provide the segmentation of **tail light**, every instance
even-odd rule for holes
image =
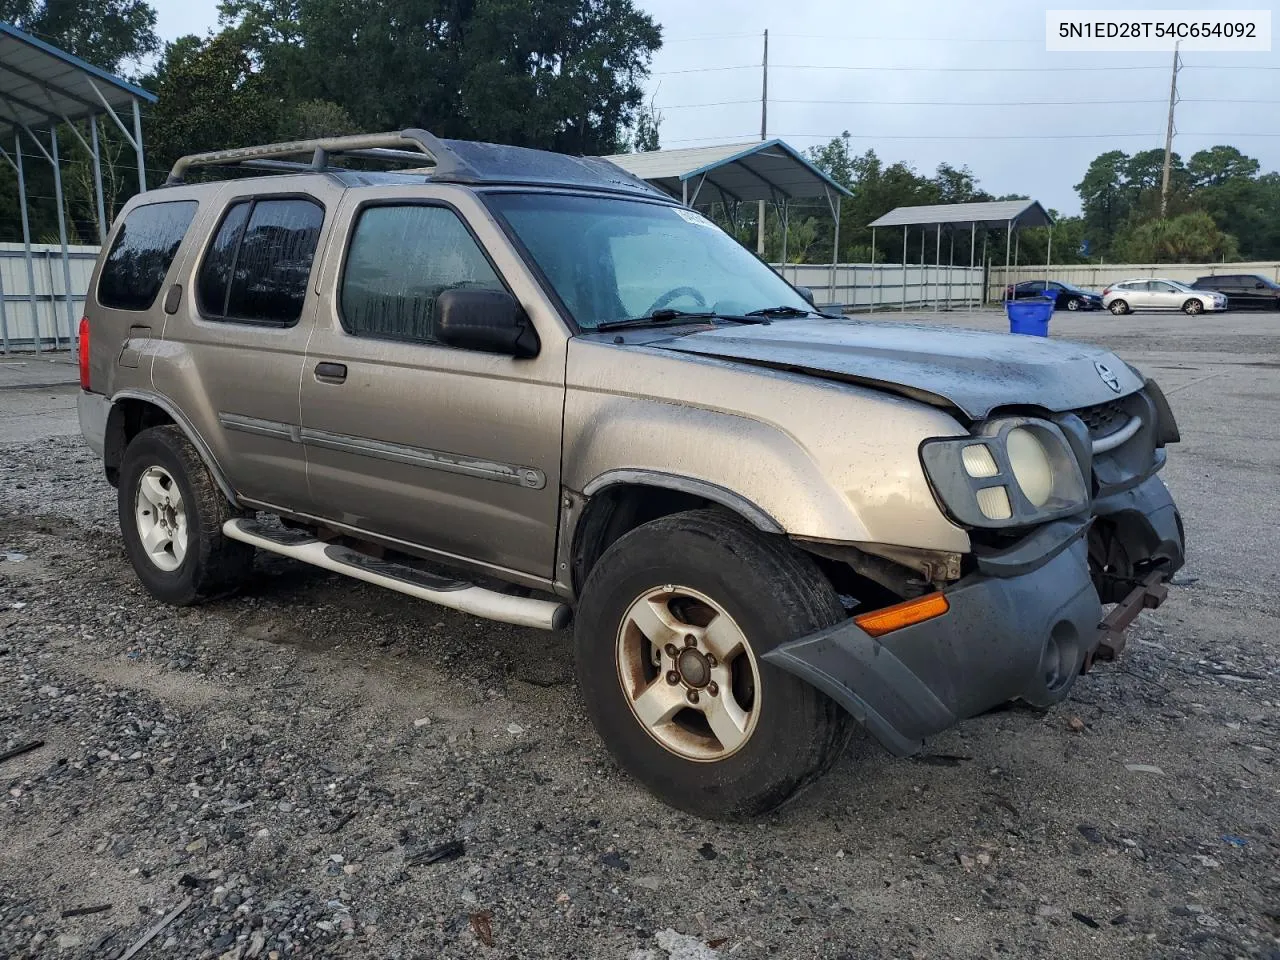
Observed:
[[[87,317],[82,317],[79,324],[78,339],[78,352],[80,385],[83,390],[89,390],[89,382],[90,360],[89,356],[90,340],[90,332],[89,321]]]
[[[1102,295],[1104,296],[1108,295],[1111,291],[1111,287],[1107,287],[1102,291]]]

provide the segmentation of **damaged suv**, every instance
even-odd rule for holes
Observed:
[[[1110,353],[1073,343],[830,317],[709,221],[605,161],[435,138],[422,130],[222,151],[179,160],[165,188],[134,198],[122,212],[95,271],[81,332],[81,428],[117,489],[123,543],[141,582],[158,600],[183,605],[229,593],[250,574],[255,550],[265,550],[481,617],[550,630],[573,626],[577,674],[588,713],[616,761],[667,803],[710,818],[748,817],[776,807],[830,766],[858,722],[894,754],[909,755],[929,736],[1013,698],[1046,707],[1062,700],[1093,660],[1116,655],[1129,621],[1164,598],[1165,582],[1183,563],[1182,520],[1159,474],[1179,428],[1158,385]],[[264,176],[185,183],[190,169],[263,167]],[[369,169],[409,161],[408,173]]]

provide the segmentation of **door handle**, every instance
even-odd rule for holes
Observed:
[[[314,373],[316,381],[339,384],[345,382],[347,374],[347,365],[333,362],[320,362],[315,366]]]

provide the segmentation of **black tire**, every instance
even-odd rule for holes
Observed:
[[[1066,305],[1068,311],[1076,312],[1084,308],[1084,303],[1078,298],[1070,298]]]
[[[1108,308],[1113,315],[1122,316],[1129,313],[1129,306],[1125,300],[1118,299],[1112,301]]]
[[[252,569],[254,550],[252,546],[225,537],[221,528],[226,521],[239,515],[221,492],[194,447],[178,427],[167,424],[142,431],[130,442],[123,456],[118,485],[118,516],[127,554],[140,581],[156,599],[178,606],[190,605],[230,593],[240,586]],[[154,466],[165,470],[178,487],[186,517],[187,547],[179,565],[171,571],[159,568],[151,559],[143,545],[135,513],[139,488],[143,475]]]
[[[854,722],[837,704],[809,685],[764,661],[761,655],[781,644],[842,620],[846,615],[835,593],[812,559],[783,539],[761,534],[742,520],[714,509],[676,514],[645,524],[620,538],[603,554],[588,578],[576,616],[575,643],[577,674],[588,712],[603,741],[618,764],[668,804],[704,818],[730,820],[754,817],[780,806],[831,767],[847,743]],[[639,722],[623,689],[618,662],[618,639],[628,608],[646,593],[669,583],[693,589],[716,601],[741,627],[759,668],[759,713],[752,733],[736,752],[717,760],[690,760],[667,749]]]
[[[1197,298],[1190,298],[1182,305],[1182,312],[1189,316],[1194,316],[1204,312],[1204,306],[1202,301]]]

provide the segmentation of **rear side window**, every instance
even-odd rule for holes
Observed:
[[[193,200],[153,203],[137,207],[130,213],[121,227],[106,258],[98,286],[98,302],[106,308],[137,311],[149,310],[158,295],[179,247],[195,215],[198,204]]]
[[[240,201],[229,208],[206,255],[197,280],[198,304],[205,319],[286,326],[295,324],[301,316],[325,210],[315,201],[297,198],[272,198]]]
[[[340,302],[342,326],[352,335],[437,344],[433,323],[434,300],[445,290],[463,288],[500,291],[505,289],[480,247],[457,215],[449,208],[423,205],[370,207],[361,214],[352,236],[342,282]]]

